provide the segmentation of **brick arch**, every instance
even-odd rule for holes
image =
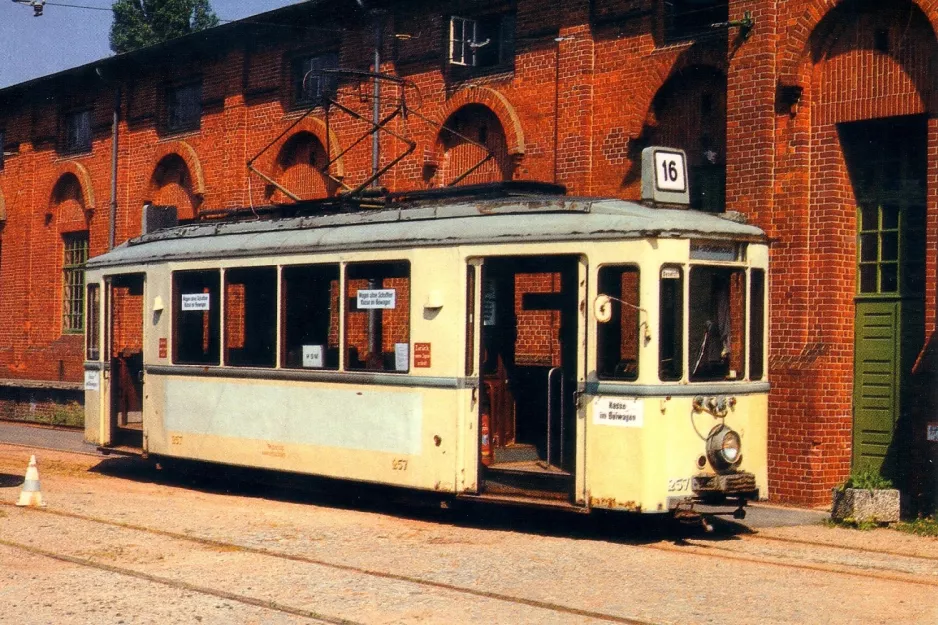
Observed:
[[[491,111],[501,123],[506,138],[508,154],[517,157],[524,155],[526,148],[524,134],[519,115],[514,107],[504,95],[492,88],[480,86],[470,86],[455,93],[447,102],[441,113],[441,120],[443,124],[457,111],[468,104],[476,104],[484,106]]]
[[[700,49],[692,48],[675,57],[662,56],[660,60],[645,65],[641,76],[629,89],[629,97],[632,109],[626,129],[626,136],[636,138],[640,135],[655,98],[664,85],[679,72],[690,67],[710,67],[726,75],[728,69],[727,58],[715,49]]]
[[[800,84],[803,71],[810,58],[810,40],[817,27],[834,8],[855,0],[809,0],[801,14],[788,29],[779,65],[779,83],[788,86],[794,86]],[[918,7],[923,13],[931,25],[933,33],[938,33],[938,0],[907,0],[912,4]]]
[[[96,207],[94,191],[90,175],[85,166],[80,163],[71,161],[67,161],[62,163],[57,167],[54,182],[50,190],[50,206],[53,199],[52,195],[56,187],[65,175],[70,174],[74,175],[78,182],[82,192],[82,203],[85,210],[93,211]]]
[[[185,163],[192,181],[192,187],[191,192],[200,199],[204,196],[206,189],[202,165],[194,148],[185,141],[175,141],[159,145],[153,158],[151,172],[155,172],[160,163],[168,156],[177,156]],[[155,190],[152,173],[148,183],[148,190],[151,194]]]
[[[307,133],[312,135],[318,140],[325,150],[327,146],[330,153],[329,158],[333,159],[341,153],[341,146],[335,131],[327,127],[324,121],[316,117],[308,116],[295,125],[289,132],[281,137],[273,144],[269,146],[259,164],[261,171],[267,174],[274,173],[273,178],[280,174],[278,162],[285,146],[300,134]],[[344,158],[340,157],[332,166],[333,170],[332,175],[342,180],[345,175]]]

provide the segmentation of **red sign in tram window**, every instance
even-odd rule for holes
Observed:
[[[414,343],[414,368],[429,368],[431,365],[431,343]]]
[[[163,359],[168,357],[168,343],[167,338],[159,338],[159,358]]]

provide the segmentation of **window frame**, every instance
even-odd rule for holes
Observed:
[[[334,94],[337,88],[338,76],[328,77],[324,74],[317,76],[315,94],[304,85],[306,76],[311,72],[339,68],[339,53],[335,51],[322,51],[322,52],[294,54],[289,60],[288,66],[290,95],[289,99],[291,108],[310,108],[321,105],[325,95]]]
[[[344,263],[342,274],[342,290],[345,300],[342,310],[342,370],[349,372],[382,373],[400,375],[406,375],[412,373],[413,345],[412,337],[413,323],[413,275],[411,259],[393,258],[391,259],[357,261]],[[387,368],[382,362],[380,368],[371,366],[368,360],[372,360],[375,354],[369,354],[368,358],[362,359],[356,354],[356,358],[362,366],[352,366],[352,349],[350,326],[352,316],[372,309],[360,309],[352,305],[353,300],[357,300],[358,289],[353,291],[350,287],[351,280],[368,280],[367,276],[351,276],[356,268],[363,267],[387,266],[392,267],[396,265],[405,267],[408,290],[406,307],[401,306],[402,310],[406,311],[407,319],[406,327],[407,363],[406,369]],[[384,328],[383,311],[388,309],[375,308],[383,317],[377,322],[381,327],[381,335],[379,339],[384,342]],[[401,305],[401,299],[396,292],[394,311]],[[383,283],[389,277],[382,277],[382,285],[374,288],[382,290],[389,289]],[[385,358],[386,354],[382,349],[380,357]],[[394,352],[387,355],[397,357]],[[395,346],[400,342],[394,342]]]
[[[729,0],[712,0],[711,5],[704,8],[693,8],[693,0],[663,0],[661,4],[662,27],[663,41],[667,45],[690,41],[720,34],[725,35],[726,29],[709,29],[710,24],[725,22],[729,21]],[[704,15],[693,16],[696,13]]]
[[[449,72],[456,77],[513,70],[515,62],[515,41],[516,19],[515,13],[507,11],[476,15],[449,15],[449,29],[445,31],[446,35],[445,47],[446,53],[445,64]],[[488,53],[485,49],[491,44],[496,52]],[[494,61],[483,60],[490,54],[494,55]],[[467,27],[471,27],[471,39],[467,37]],[[459,55],[456,54],[457,41],[459,45]],[[484,45],[477,45],[481,39]]]
[[[284,265],[280,268],[279,275],[280,296],[279,301],[279,315],[278,320],[280,333],[279,350],[279,366],[284,369],[308,371],[339,371],[344,359],[344,339],[343,335],[344,323],[343,288],[344,271],[341,263],[335,262]],[[337,284],[336,319],[336,331],[337,335],[336,356],[334,364],[330,363],[328,338],[331,333],[332,310],[330,297],[329,320],[325,339],[322,367],[303,367],[302,353],[298,364],[290,364],[290,351],[292,347],[289,343],[291,339],[288,322],[288,299],[291,293],[287,285],[287,273],[305,269],[310,270],[322,269],[324,274],[329,267],[335,270],[334,278]]]
[[[224,268],[221,291],[223,301],[222,308],[222,334],[221,341],[223,365],[233,367],[276,368],[278,360],[278,345],[277,341],[278,321],[278,297],[280,274],[276,265],[262,265],[258,266],[244,266]],[[241,336],[243,340],[241,347],[233,347],[230,342],[235,334],[232,330],[232,311],[234,307],[230,297],[229,287],[238,284],[244,285],[243,317],[241,321]],[[257,329],[258,323],[249,323],[248,312],[250,306],[256,306],[255,302],[261,301],[264,295],[269,296],[268,309],[260,312],[267,315],[267,329]],[[249,346],[262,346],[265,342],[269,354],[262,358],[249,353]],[[250,274],[256,274],[254,280],[261,278],[270,278],[270,283],[252,282],[239,278],[246,277]],[[241,350],[242,354],[238,355],[232,350]],[[267,289],[254,289],[258,285]],[[259,276],[266,272],[269,276]]]
[[[597,295],[605,294],[602,290],[603,281],[601,275],[604,270],[618,270],[619,274],[620,286],[622,274],[628,271],[634,272],[636,276],[636,293],[638,300],[634,306],[635,314],[635,371],[633,376],[615,375],[615,368],[612,375],[602,373],[602,357],[604,328],[614,321],[617,309],[621,321],[623,303],[613,300],[613,316],[608,323],[597,323],[596,334],[596,342],[595,367],[598,379],[619,382],[636,382],[639,378],[641,370],[640,366],[642,350],[644,346],[641,329],[643,323],[641,303],[642,279],[641,264],[634,263],[606,263],[598,266],[596,275]],[[620,321],[619,357],[621,362],[621,342],[623,329]]]
[[[223,279],[221,268],[209,268],[207,269],[185,269],[172,271],[170,279],[171,285],[172,314],[171,319],[171,361],[174,365],[221,366],[223,349],[222,324]],[[209,290],[210,304],[207,326],[209,345],[205,353],[207,357],[200,359],[180,358],[181,344],[181,326],[183,313],[192,311],[182,311],[181,305],[183,293],[176,277],[196,274],[213,275],[217,280],[213,307],[211,297],[213,291]],[[208,284],[207,288],[211,289],[212,284]]]
[[[90,282],[85,285],[86,292],[85,295],[86,309],[85,316],[85,332],[86,336],[85,357],[86,361],[100,361],[101,357],[101,352],[100,348],[101,342],[101,310],[100,305],[101,299],[101,285],[97,282]]]
[[[203,83],[201,78],[167,85],[165,89],[164,122],[163,126],[166,132],[171,134],[197,131],[201,129],[201,122],[204,111],[203,100]],[[183,102],[179,95],[189,89],[194,90],[197,97],[191,102]],[[191,114],[192,118],[182,116],[184,114]],[[195,115],[196,104],[198,111]]]
[[[687,268],[684,264],[676,263],[666,263],[659,266],[657,274],[658,332],[657,359],[658,379],[663,382],[682,382],[685,378],[687,366],[684,341],[685,342],[687,319],[688,314],[686,309],[687,305],[685,291],[689,282],[687,278]],[[671,282],[677,282],[679,287],[676,291],[677,299],[677,305],[673,307],[672,314],[676,313],[677,326],[674,330],[675,336],[671,336],[670,345],[675,348],[675,358],[679,360],[679,366],[675,368],[673,363],[669,370],[673,372],[669,377],[663,376],[662,361],[662,348],[665,343],[665,326],[663,299],[663,288],[665,284]],[[665,279],[660,276],[666,269],[676,269],[679,273],[679,277]],[[675,324],[671,323],[669,327]]]
[[[62,276],[62,334],[83,334],[85,329],[85,289],[84,272],[89,256],[90,243],[88,230],[63,233]]]
[[[65,154],[85,154],[92,152],[93,140],[92,118],[93,110],[90,106],[65,112],[62,116],[62,127],[61,152]],[[78,119],[83,120],[76,125]]]

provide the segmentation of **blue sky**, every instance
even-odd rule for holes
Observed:
[[[32,7],[9,0],[0,0],[0,88],[88,63],[111,55],[108,43],[108,35],[112,19],[111,6],[114,0],[48,0],[42,17],[34,17]],[[210,0],[215,12],[221,20],[236,20],[302,1],[298,0]]]

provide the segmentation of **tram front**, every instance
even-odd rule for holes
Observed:
[[[646,216],[660,227],[656,235],[597,250],[590,263],[596,268],[592,304],[595,323],[590,342],[592,368],[586,388],[586,488],[589,507],[673,514],[696,518],[699,511],[735,513],[740,518],[748,501],[767,497],[768,383],[767,374],[767,294],[768,242],[762,231],[737,219],[685,209],[649,208]]]

